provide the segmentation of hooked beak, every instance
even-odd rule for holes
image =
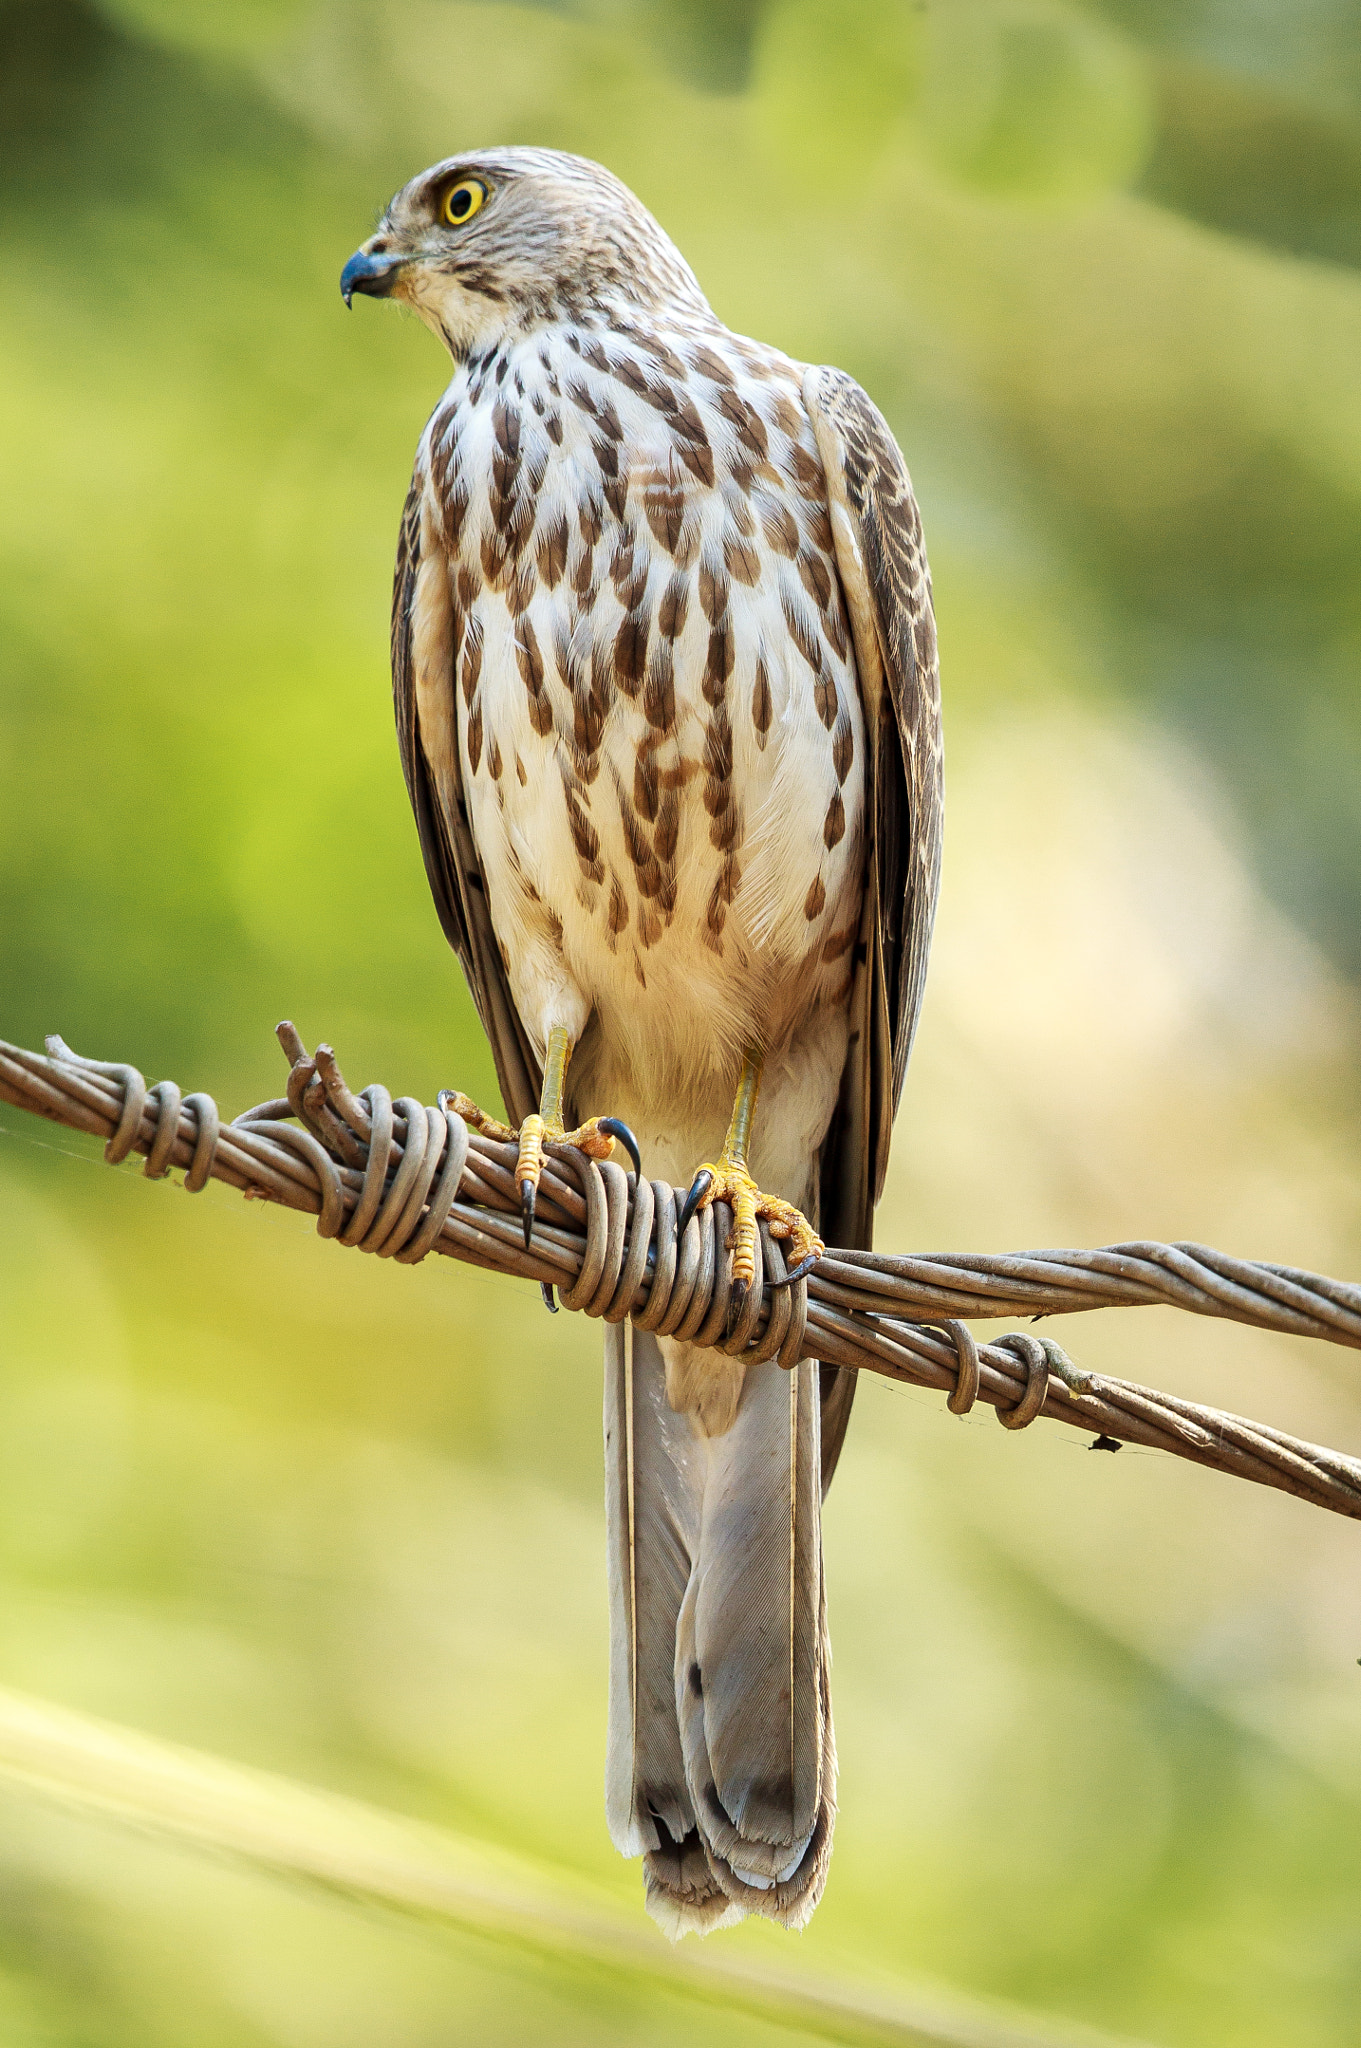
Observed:
[[[361,248],[346,263],[340,277],[340,291],[348,309],[355,292],[380,297],[391,295],[398,271],[411,259],[402,253],[369,252]]]

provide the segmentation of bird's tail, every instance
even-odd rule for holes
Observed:
[[[758,1913],[792,1927],[804,1924],[821,1896],[830,1854],[836,1778],[821,1551],[818,1365],[805,1360],[789,1373],[772,1363],[741,1370],[725,1357],[667,1343],[671,1377],[662,1341],[625,1323],[606,1332],[605,1431],[611,1634],[610,1704],[606,1796],[610,1833],[621,1853],[643,1856],[648,1911],[673,1938]],[[718,1417],[693,1390],[725,1379],[737,1396]]]

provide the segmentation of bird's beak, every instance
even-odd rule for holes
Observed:
[[[360,248],[346,263],[340,277],[340,290],[348,309],[355,292],[381,297],[391,295],[398,271],[411,259],[406,254],[387,251],[372,253]]]

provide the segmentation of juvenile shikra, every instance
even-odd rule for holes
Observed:
[[[402,759],[436,907],[472,988],[518,1137],[526,1235],[546,1145],[569,1143],[602,1158],[618,1138],[649,1177],[690,1188],[689,1207],[730,1204],[733,1290],[741,1299],[761,1219],[799,1274],[831,1243],[866,1248],[922,990],[937,886],[941,813],[939,689],[930,587],[916,503],[893,435],[857,383],[727,330],[664,230],[618,180],[598,165],[543,149],[495,148],[448,158],[406,184],[343,271],[342,290],[405,301],[448,347],[453,374],[420,440],[400,530],[393,606],[392,677]],[[814,1362],[752,1365],[624,1325],[606,1331],[605,1412],[611,1647],[606,1803],[614,1841],[643,1860],[648,1910],[673,1935],[757,1912],[794,1927],[816,1906],[829,1865],[836,1781],[819,1512],[847,1427],[854,1377]]]

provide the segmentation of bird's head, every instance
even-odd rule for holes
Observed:
[[[564,318],[587,324],[612,308],[709,310],[692,272],[662,228],[620,180],[590,161],[551,150],[505,147],[447,158],[410,181],[390,201],[375,232],[345,264],[339,286],[348,306],[355,292],[401,300],[415,309],[458,359],[505,336]]]

